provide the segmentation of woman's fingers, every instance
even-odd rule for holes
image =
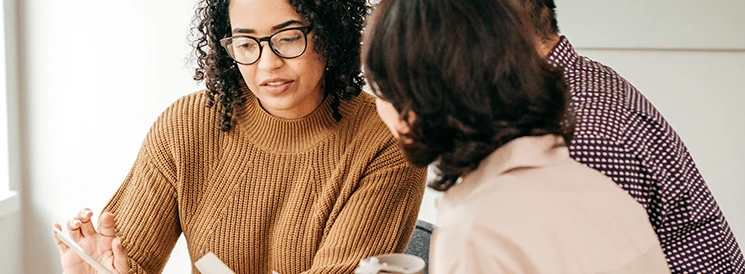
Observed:
[[[106,237],[116,237],[116,232],[113,213],[112,214],[108,212],[104,212],[101,216],[99,223],[99,226],[98,233]]]
[[[120,239],[117,236],[112,242],[112,249],[114,258],[113,259],[113,264],[115,269],[117,273],[125,273],[129,271],[129,264],[126,250],[121,243]]]
[[[77,218],[81,223],[80,231],[84,237],[93,235],[97,232],[96,231],[91,221],[91,218],[93,214],[92,210],[88,208],[84,208],[79,211]]]
[[[83,237],[81,230],[82,222],[76,218],[73,218],[69,220],[68,219],[67,226],[69,232],[69,236],[73,239],[71,240],[78,241]]]
[[[53,225],[52,235],[60,255],[64,255],[64,254],[69,248],[66,244],[59,239],[54,231],[54,227],[55,228],[59,230],[62,230],[62,226],[59,224],[55,222]]]

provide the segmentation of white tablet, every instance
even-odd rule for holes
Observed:
[[[81,258],[89,264],[95,269],[101,273],[114,274],[109,270],[100,262],[88,253],[65,233],[55,227],[54,232],[58,238],[62,241],[78,254]]]

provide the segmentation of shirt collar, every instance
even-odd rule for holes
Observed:
[[[548,57],[548,62],[553,65],[563,68],[570,67],[576,63],[579,58],[579,54],[575,50],[573,46],[565,36],[561,36],[559,42],[555,46],[550,53]]]
[[[537,168],[552,165],[558,162],[569,158],[569,152],[567,147],[563,143],[563,138],[556,135],[544,135],[542,136],[528,136],[515,139],[502,146],[490,154],[482,160],[477,169],[463,177],[459,183],[452,187],[443,195],[442,200],[437,202],[439,207],[442,202],[446,203],[445,207],[452,207],[458,204],[463,200],[468,198],[473,193],[478,193],[481,188],[489,185],[494,182],[497,178],[506,174],[513,170],[524,168]]]

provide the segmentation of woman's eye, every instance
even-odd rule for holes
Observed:
[[[291,43],[297,41],[301,39],[301,36],[296,36],[294,37],[290,37],[282,38],[280,41],[283,43]]]

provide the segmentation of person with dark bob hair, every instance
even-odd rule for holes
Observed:
[[[569,92],[561,72],[544,61],[535,49],[528,19],[510,0],[381,0],[369,22],[363,46],[363,60],[366,78],[377,98],[377,112],[396,137],[407,160],[418,166],[434,165],[436,176],[429,186],[444,193],[438,202],[438,227],[433,237],[430,273],[669,273],[661,248],[643,207],[604,175],[570,158],[567,146],[571,143],[574,124]]]
[[[103,210],[96,229],[91,223],[92,210],[84,208],[66,224],[70,237],[115,273],[161,273],[180,234],[185,235],[192,263],[212,252],[236,273],[351,273],[360,260],[376,254],[404,252],[415,225],[425,186],[426,169],[415,167],[406,161],[396,145],[396,140],[376,113],[374,96],[360,92],[363,82],[360,57],[361,31],[370,6],[363,0],[203,0],[198,3],[194,25],[196,37],[194,44],[198,65],[194,79],[206,82],[206,90],[183,97],[166,110],[153,125],[128,176]],[[70,248],[55,237],[65,273],[95,273]]]

